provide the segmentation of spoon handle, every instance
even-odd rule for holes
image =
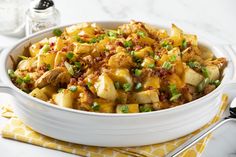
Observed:
[[[216,129],[225,123],[233,119],[234,118],[226,117],[222,119],[211,126],[205,129],[188,140],[176,149],[165,156],[168,157],[176,157],[186,150],[194,145],[200,140]]]

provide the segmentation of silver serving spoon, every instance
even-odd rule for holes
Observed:
[[[166,157],[176,157],[186,150],[194,145],[200,140],[205,137],[210,133],[215,130],[222,125],[229,121],[236,121],[236,98],[234,98],[230,105],[229,112],[230,112],[230,116],[222,118],[222,119],[211,126],[205,129],[196,135],[192,137],[192,138],[188,140],[176,149],[168,154],[167,153]]]

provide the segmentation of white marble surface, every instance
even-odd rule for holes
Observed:
[[[60,10],[62,18],[61,23],[64,24],[84,21],[103,20],[131,20],[131,19],[169,26],[174,23],[188,32],[194,33],[198,35],[200,39],[208,40],[213,44],[236,44],[236,31],[234,30],[236,27],[236,0],[178,0],[108,0],[54,0],[57,8]],[[236,147],[235,143],[236,139],[236,123],[229,123],[216,131],[203,154],[202,157],[223,157],[227,156],[231,157],[236,156]],[[39,157],[43,156],[48,157],[56,156],[61,157],[71,157],[76,156],[65,153],[51,150],[14,141],[4,139],[0,139],[0,156],[7,157],[25,157],[30,156]],[[0,48],[12,45],[20,39],[10,37],[0,36]],[[11,103],[11,98],[1,94],[0,98],[7,98],[1,100],[1,103]],[[0,123],[1,125],[6,121],[1,118]]]

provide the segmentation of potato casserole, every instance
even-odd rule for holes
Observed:
[[[211,51],[204,47],[198,46],[197,35],[185,34],[183,31],[173,24],[169,33],[166,29],[157,28],[141,22],[132,21],[129,23],[118,26],[116,29],[109,29],[103,28],[94,23],[85,23],[73,25],[68,27],[63,30],[54,28],[53,32],[54,36],[30,45],[15,63],[15,67],[7,71],[13,83],[19,88],[32,96],[59,106],[64,107],[93,112],[112,113],[132,113],[147,112],[174,107],[197,99],[213,91],[221,82],[222,72],[227,63],[226,58],[216,58]]]

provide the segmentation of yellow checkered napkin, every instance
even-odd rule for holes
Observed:
[[[133,156],[138,157],[155,157],[160,156],[160,157],[164,156],[179,146],[194,135],[203,129],[214,123],[219,120],[225,110],[227,106],[228,97],[225,94],[222,98],[222,103],[220,109],[218,113],[213,120],[202,128],[196,131],[191,134],[181,138],[171,141],[159,144],[150,145],[146,146],[125,148],[111,148],[95,147],[76,144],[65,142],[48,137],[40,134],[34,131],[22,123],[23,122],[14,115],[11,108],[7,106],[2,106],[2,116],[4,117],[11,118],[2,130],[2,135],[3,137],[12,139],[44,147],[48,148],[62,151],[79,155],[83,156],[100,157],[129,157]],[[180,156],[184,157],[199,157],[203,151],[208,140],[209,140],[210,136],[208,136],[196,144],[196,145],[189,149]]]

